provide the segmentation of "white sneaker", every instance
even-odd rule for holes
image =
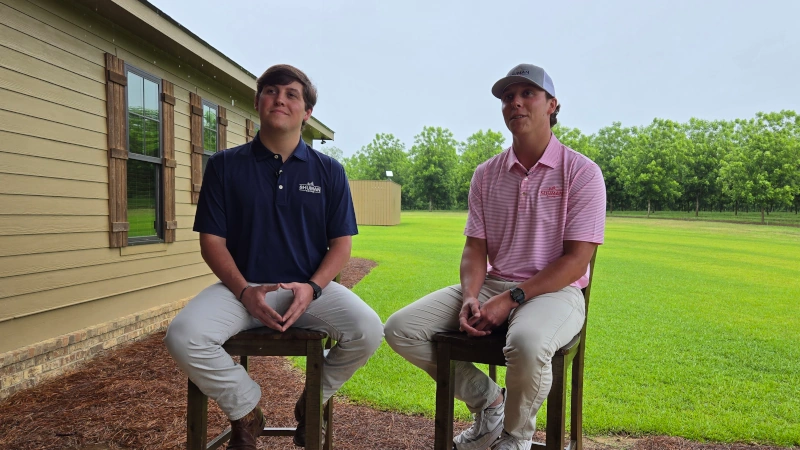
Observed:
[[[532,444],[531,440],[520,440],[513,437],[503,430],[502,434],[500,438],[491,449],[494,450],[526,450],[530,449]]]
[[[481,411],[474,415],[475,421],[472,427],[456,436],[453,441],[457,450],[487,450],[490,446],[501,434],[503,430],[504,411],[504,407],[506,399],[506,390],[502,388],[502,403],[494,407],[489,407]]]

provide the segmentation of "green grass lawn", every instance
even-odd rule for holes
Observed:
[[[681,436],[695,440],[758,442],[792,446],[800,443],[800,229],[706,222],[660,221],[614,217],[607,220],[606,243],[599,251],[589,315],[585,384],[584,427],[587,434],[627,433]],[[435,289],[458,282],[458,265],[463,241],[464,213],[403,212],[401,225],[390,227],[361,226],[354,243],[353,256],[376,260],[379,265],[353,289],[385,319],[394,311]],[[384,343],[370,362],[349,381],[341,391],[355,401],[386,409],[433,416],[435,385],[431,378],[399,357]],[[458,401],[457,414],[463,419],[469,418],[465,407]],[[544,427],[545,411],[539,411],[538,427]]]
[[[697,221],[725,221],[741,223],[750,223],[761,224],[761,215],[760,211],[740,211],[736,214],[732,211],[718,212],[699,211],[698,216],[696,218],[693,209],[691,212],[681,211],[663,211],[651,212],[650,219],[675,219]],[[800,215],[793,212],[775,212],[768,214],[765,213],[764,224],[769,225],[796,226],[800,226]],[[617,217],[647,217],[647,210],[643,211],[614,211],[610,216]]]

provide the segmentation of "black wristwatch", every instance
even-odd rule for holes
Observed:
[[[312,300],[314,300],[318,299],[322,292],[322,290],[319,285],[318,285],[314,282],[310,280],[305,283],[309,284],[312,287],[313,291],[313,295]]]
[[[517,287],[515,287],[509,291],[511,296],[512,300],[520,305],[526,301],[526,297],[524,292],[521,288]]]

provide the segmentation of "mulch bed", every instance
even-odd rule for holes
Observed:
[[[65,449],[82,450],[133,449],[184,449],[186,440],[186,378],[175,365],[162,344],[163,331],[102,355],[78,370],[14,395],[0,402],[0,448],[22,450]],[[335,448],[350,450],[433,449],[433,419],[392,413],[350,403],[346,398],[336,396],[334,415]],[[293,407],[303,387],[304,375],[282,357],[260,357],[250,359],[251,375],[263,387],[261,404],[269,426],[294,426]],[[654,437],[635,439],[623,437],[589,438],[584,442],[587,450],[625,449],[638,450],[778,450],[776,447],[695,443],[678,438]],[[371,261],[353,258],[342,274],[342,284],[351,287],[376,265]],[[209,440],[229,424],[214,402],[209,401]],[[296,450],[289,437],[261,437],[259,449]],[[456,433],[469,425],[456,423]],[[540,431],[535,439],[543,442],[544,436]]]

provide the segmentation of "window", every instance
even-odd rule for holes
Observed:
[[[203,100],[202,103],[203,113],[202,140],[203,144],[202,167],[202,173],[204,174],[208,159],[218,150],[218,140],[219,136],[218,129],[218,107],[210,102]]]
[[[162,138],[161,134],[162,114],[162,105],[161,98],[162,84],[160,79],[126,64],[127,85],[126,92],[127,129],[128,160],[127,165],[127,213],[129,225],[128,238],[130,244],[161,242],[163,235],[163,219],[161,187],[162,169]]]

